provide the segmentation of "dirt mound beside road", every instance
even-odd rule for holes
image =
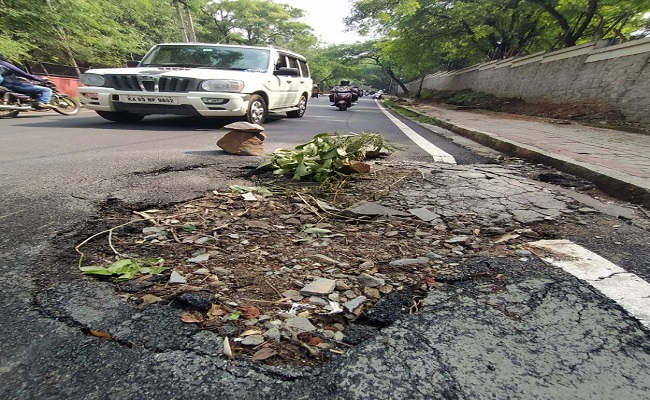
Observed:
[[[499,97],[485,93],[466,90],[462,91],[425,91],[417,102],[461,110],[469,110],[489,113],[494,112],[500,113],[499,117],[504,117],[504,113],[509,114],[512,119],[514,115],[527,116],[549,119],[556,123],[578,123],[616,129],[631,130],[642,133],[650,133],[650,126],[640,126],[627,120],[624,114],[614,106],[602,103],[574,103],[528,102],[520,98],[513,98]]]

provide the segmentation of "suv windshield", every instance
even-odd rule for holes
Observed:
[[[244,70],[267,71],[269,62],[270,51],[266,49],[208,46],[171,45],[167,46],[158,46],[152,51],[141,61],[140,66],[172,66]]]

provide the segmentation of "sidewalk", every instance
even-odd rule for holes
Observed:
[[[534,162],[552,166],[562,171],[594,182],[599,188],[613,197],[650,207],[650,135],[572,124],[568,125],[556,124],[532,117],[522,116],[515,118],[508,114],[497,116],[473,112],[451,110],[429,105],[411,104],[406,107],[410,110],[436,118],[439,126],[509,155],[518,157]]]

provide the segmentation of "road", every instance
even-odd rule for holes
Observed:
[[[579,278],[534,256],[513,253],[488,259],[461,257],[444,261],[457,269],[449,289],[429,292],[421,313],[408,315],[379,330],[345,356],[314,370],[300,370],[227,360],[221,356],[221,338],[179,323],[175,310],[160,307],[137,310],[120,301],[110,285],[78,275],[74,247],[80,241],[80,231],[101,221],[102,212],[116,203],[145,207],[178,202],[233,183],[246,183],[246,174],[259,159],[227,155],[214,146],[224,122],[170,117],[148,117],[137,125],[119,125],[105,121],[85,110],[74,118],[38,113],[0,121],[0,230],[0,298],[4,312],[0,333],[0,398],[5,399],[301,399],[327,397],[337,399],[477,399],[487,398],[588,399],[644,399],[650,392],[648,329],[631,312],[604,295],[597,285],[603,278]],[[488,151],[398,117],[409,133],[388,119],[373,100],[365,98],[346,112],[336,111],[324,97],[311,100],[304,119],[276,118],[266,123],[265,150],[294,146],[321,132],[381,132],[388,140],[409,146],[390,160],[425,165],[424,181],[406,191],[395,203],[411,201],[449,215],[497,215],[488,205],[489,199],[498,199],[500,220],[505,226],[541,216],[538,222],[552,238],[567,238],[617,263],[635,276],[648,279],[647,249],[650,243],[648,230],[604,213],[580,215],[574,222],[559,222],[555,215],[572,214],[573,198],[561,191],[552,192],[527,182],[513,169],[486,164]],[[127,338],[147,333],[146,347],[131,347],[128,341],[105,341],[83,332],[82,327],[118,333]],[[433,165],[434,155],[413,143],[421,138],[452,156],[456,164]],[[472,278],[477,270],[511,276],[507,286],[497,288]],[[541,209],[554,215],[534,215]]]

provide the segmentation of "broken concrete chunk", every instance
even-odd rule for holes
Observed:
[[[470,239],[470,237],[465,235],[460,235],[462,236],[456,236],[445,240],[445,242],[450,244],[465,243]]]
[[[254,132],[232,131],[225,134],[222,138],[218,140],[216,144],[227,153],[237,155],[242,155],[259,156],[264,154],[263,142],[267,136],[262,132]]]
[[[314,305],[323,307],[328,305],[329,303],[328,301],[320,297],[316,296],[312,296],[309,298],[309,302]]]
[[[179,273],[175,271],[171,271],[173,272],[171,273],[169,283],[179,284],[183,284],[187,282],[187,279],[184,277]]]
[[[283,296],[293,301],[297,302],[301,301],[304,297],[298,291],[294,290],[287,290],[283,292],[282,291],[282,296]]]
[[[285,323],[285,327],[292,330],[307,332],[314,332],[317,328],[310,322],[308,318],[302,316],[298,316],[293,318],[288,319]]]
[[[364,286],[374,288],[372,287],[377,287],[385,285],[385,280],[380,278],[378,278],[366,273],[361,273],[357,278],[358,281]]]
[[[350,312],[352,312],[360,305],[364,303],[368,299],[364,296],[359,296],[354,299],[347,302],[343,305],[345,309],[346,309]]]
[[[389,265],[394,266],[400,266],[415,265],[426,264],[430,261],[428,257],[419,257],[414,259],[410,258],[395,260],[390,262]]]
[[[363,201],[350,207],[342,212],[346,214],[351,214],[373,216],[410,216],[409,213],[393,209],[386,207],[374,202]]]
[[[265,340],[263,336],[258,334],[254,335],[251,335],[247,336],[241,341],[242,345],[251,346],[256,346],[261,344],[265,342]]]
[[[155,227],[146,227],[142,229],[142,233],[145,235],[159,234],[160,233],[166,231],[166,229],[161,227],[153,226]]]
[[[317,278],[317,279],[308,284],[301,289],[300,293],[304,295],[316,295],[314,296],[327,295],[333,292],[336,286],[336,281],[330,279],[324,278]]]
[[[193,263],[199,263],[204,262],[209,260],[209,254],[205,253],[207,254],[202,254],[192,258],[191,258],[186,261]]]
[[[246,132],[261,132],[265,129],[261,125],[257,124],[253,124],[248,122],[243,121],[239,121],[224,126],[223,129],[230,130]]]
[[[340,262],[332,258],[325,255],[319,254],[314,254],[309,256],[310,258],[324,263],[336,265],[340,264]]]
[[[415,208],[413,209],[409,209],[408,212],[423,221],[428,222],[440,219],[439,215],[431,211],[426,208]]]

